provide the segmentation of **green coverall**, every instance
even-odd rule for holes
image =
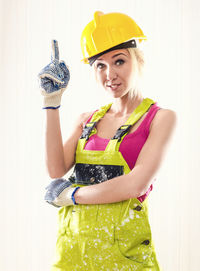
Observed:
[[[56,251],[51,271],[141,271],[161,271],[160,267],[156,257],[148,216],[148,207],[147,198],[141,203],[136,197],[119,202],[104,204],[84,204],[62,207],[59,211],[58,215],[59,225],[58,236],[56,246]],[[76,151],[76,163],[107,165],[119,165],[123,166],[125,175],[131,171],[128,165],[119,151],[120,144],[127,132],[121,138],[121,140],[115,139],[110,140],[104,151],[94,151],[84,150],[84,148],[87,138],[85,137],[79,139]],[[126,127],[125,125],[133,125],[149,108],[149,107],[156,102],[146,97],[142,102],[133,112],[122,129]],[[95,112],[90,122],[85,126],[90,127],[92,122],[96,122],[100,120],[111,106],[111,104],[107,104]],[[96,128],[93,128],[89,136],[97,133]],[[75,186],[85,186],[78,184],[72,184]]]

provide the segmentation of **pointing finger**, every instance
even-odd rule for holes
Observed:
[[[52,62],[54,60],[59,60],[59,54],[58,41],[56,40],[52,40],[52,49],[51,58]]]

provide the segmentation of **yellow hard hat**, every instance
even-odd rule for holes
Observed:
[[[133,39],[140,41],[148,39],[143,33],[141,29],[132,18],[127,15],[120,13],[116,13],[118,12],[104,14],[104,13],[100,11],[96,11],[94,14],[94,19],[87,24],[82,33],[81,38],[81,48],[84,59],[80,60],[87,64],[89,63],[88,58],[92,57],[118,45],[124,43]]]

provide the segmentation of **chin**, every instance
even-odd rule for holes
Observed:
[[[114,98],[121,98],[127,94],[118,93],[116,92],[117,93],[114,92],[112,93],[110,93],[108,94]]]
[[[118,91],[114,92],[111,92],[110,95],[111,95],[118,98],[123,97],[128,95],[129,91]]]

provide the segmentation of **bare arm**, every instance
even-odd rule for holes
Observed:
[[[45,135],[46,153],[46,162],[48,173],[51,178],[61,178],[71,169],[74,164],[75,152],[78,140],[81,135],[84,122],[85,122],[92,112],[83,113],[78,117],[72,130],[72,133],[63,145],[60,123],[59,109],[46,109],[46,131]]]
[[[165,109],[167,110],[159,110],[164,111],[156,115],[153,121],[149,136],[142,149],[140,153],[136,162],[135,166],[130,173],[114,178],[102,183],[84,187],[80,187],[75,194],[75,199],[77,203],[82,204],[99,204],[117,202],[141,196],[146,192],[152,180],[152,178],[158,170],[164,156],[164,154],[176,122],[176,115],[174,111]]]
[[[81,113],[80,115],[77,119],[75,123],[74,127],[72,130],[72,132],[68,139],[65,142],[63,147],[64,153],[64,157],[66,174],[74,165],[75,163],[75,154],[78,141],[82,133],[84,125],[87,120],[92,113],[92,112]]]

